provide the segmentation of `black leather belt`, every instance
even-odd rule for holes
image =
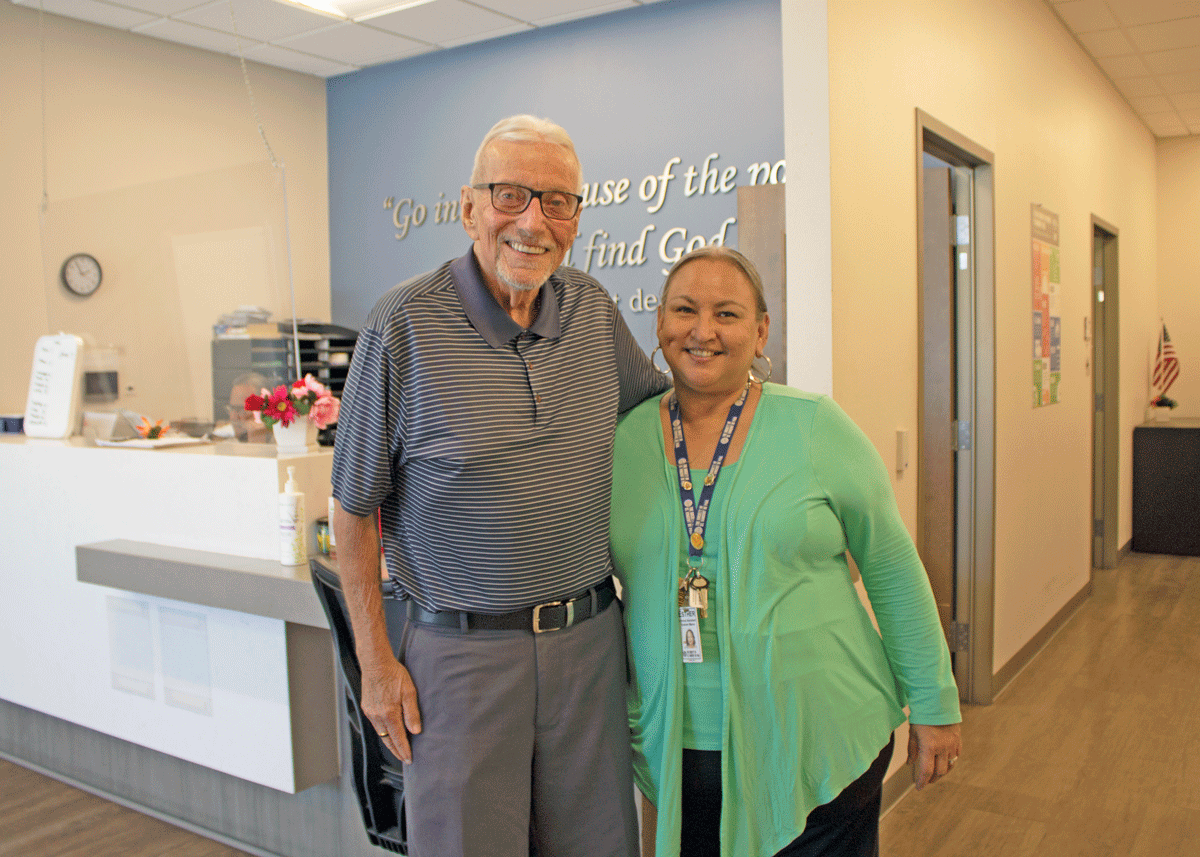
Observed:
[[[609,578],[596,586],[566,600],[545,603],[504,614],[489,614],[461,611],[428,611],[409,597],[407,605],[407,615],[412,621],[467,631],[472,630],[526,630],[536,634],[563,629],[599,614],[617,599],[613,580]]]

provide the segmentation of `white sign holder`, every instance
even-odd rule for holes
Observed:
[[[36,344],[24,420],[24,432],[27,436],[45,438],[65,438],[73,434],[78,427],[80,413],[83,339],[75,335],[61,333],[39,337]]]

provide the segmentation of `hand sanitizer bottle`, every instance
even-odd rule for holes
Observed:
[[[294,476],[295,466],[288,466],[288,477],[283,490],[279,497],[280,563],[290,566],[302,565],[307,562],[306,537],[306,519],[303,493],[299,492]]]

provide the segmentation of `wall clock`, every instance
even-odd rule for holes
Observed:
[[[85,253],[76,253],[67,258],[62,267],[60,274],[63,284],[74,294],[85,297],[94,293],[100,286],[102,279],[102,271],[98,262],[92,255]]]

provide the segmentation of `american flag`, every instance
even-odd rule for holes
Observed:
[[[1153,369],[1152,380],[1152,386],[1164,395],[1179,374],[1179,363],[1164,323],[1163,324],[1158,345],[1158,350]]]

